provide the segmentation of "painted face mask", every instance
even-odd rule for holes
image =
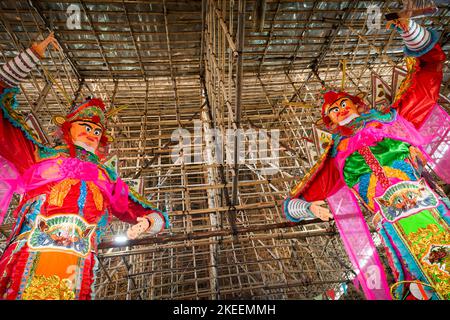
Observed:
[[[73,107],[65,117],[61,116],[57,116],[53,118],[54,123],[62,128],[64,134],[64,138],[69,143],[81,147],[95,154],[100,146],[103,146],[112,141],[112,138],[106,134],[106,118],[105,105],[101,99],[93,98]]]
[[[83,148],[90,152],[95,153],[99,145],[103,132],[102,127],[96,124],[90,122],[84,121],[75,121],[71,123],[70,133],[72,140],[74,144]]]
[[[331,106],[327,108],[326,113],[329,117],[332,123],[337,124],[341,126],[345,126],[347,124],[352,120],[358,117],[359,115],[357,108],[353,102],[353,101],[346,97],[344,97],[334,102]]]
[[[324,124],[330,129],[340,127],[344,127],[354,119],[359,117],[363,113],[367,111],[368,107],[359,97],[351,95],[346,92],[340,92],[328,91],[323,95],[324,101],[321,112]]]

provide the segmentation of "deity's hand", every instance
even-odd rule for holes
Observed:
[[[141,234],[148,230],[150,227],[150,223],[148,219],[140,217],[137,218],[138,223],[134,225],[127,230],[127,235],[129,239],[135,239]]]
[[[57,41],[54,37],[54,32],[52,32],[47,36],[48,37],[39,43],[34,43],[32,46],[33,49],[41,58],[45,56],[45,52],[48,46],[51,44],[55,50],[60,50],[60,47]]]
[[[389,20],[387,23],[386,28],[389,29],[393,26],[392,25],[400,28],[405,32],[407,32],[408,31],[409,21],[411,14],[411,12],[407,11],[400,11],[402,12],[398,12],[398,14],[399,18],[394,20]]]
[[[333,216],[331,212],[326,208],[320,206],[326,203],[323,201],[314,201],[316,202],[312,202],[310,208],[311,212],[317,217],[323,221],[329,221]]]

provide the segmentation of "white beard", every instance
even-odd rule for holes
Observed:
[[[355,113],[353,114],[352,114],[348,117],[340,122],[339,123],[340,126],[344,126],[350,122],[354,119],[358,117],[359,117],[359,115]]]
[[[89,146],[83,142],[79,141],[75,141],[74,144],[75,145],[80,147],[90,152],[95,154],[95,148],[90,146]]]

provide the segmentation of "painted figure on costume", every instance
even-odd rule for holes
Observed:
[[[433,170],[448,184],[450,180],[448,161],[449,153],[448,136],[441,163],[433,163],[431,155],[424,151],[428,143],[440,133],[436,129],[428,130],[432,124],[448,135],[450,125],[449,116],[437,103],[442,77],[442,69],[446,58],[438,42],[436,31],[426,29],[410,19],[401,18],[394,23],[405,43],[405,55],[415,58],[415,64],[400,88],[400,93],[393,104],[383,110],[369,109],[361,99],[346,92],[325,92],[322,110],[322,120],[332,134],[332,141],[318,162],[297,186],[292,189],[289,196],[283,203],[283,212],[289,220],[296,222],[317,217],[325,221],[334,218],[347,252],[357,275],[356,279],[369,299],[450,299],[450,285],[449,260],[450,254],[449,201],[444,193],[433,190],[434,182],[425,179],[423,169],[427,161],[432,163]],[[368,228],[357,201],[374,214],[373,221],[385,249],[396,282],[392,287],[387,284],[386,277]],[[332,212],[321,206],[326,198]]]
[[[48,38],[23,52],[0,69],[0,221],[1,224],[14,192],[22,195],[20,203],[14,212],[15,224],[7,241],[7,245],[0,259],[0,299],[94,299],[93,287],[98,266],[97,247],[113,215],[123,221],[134,224],[127,232],[128,238],[135,238],[142,233],[157,234],[169,225],[168,217],[131,189],[119,178],[114,170],[103,164],[104,156],[101,151],[113,140],[106,134],[107,114],[102,99],[89,99],[73,107],[66,116],[53,117],[65,144],[54,148],[46,147],[27,125],[21,115],[16,111],[17,105],[16,96],[19,92],[18,85],[36,65],[50,44],[58,48],[56,41],[51,33]]]

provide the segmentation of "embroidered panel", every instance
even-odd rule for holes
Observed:
[[[419,181],[402,181],[388,188],[382,196],[374,198],[380,208],[380,212],[385,219],[390,222],[394,222],[401,219],[423,210],[438,207],[439,201],[437,197],[431,189],[426,183],[424,179],[420,179]]]
[[[43,251],[60,251],[73,253],[83,257],[87,256],[91,250],[91,242],[96,226],[89,224],[80,216],[71,214],[62,214],[60,215],[56,215],[46,218],[42,216],[38,216],[34,226],[30,233],[28,240],[28,245],[30,250]]]

